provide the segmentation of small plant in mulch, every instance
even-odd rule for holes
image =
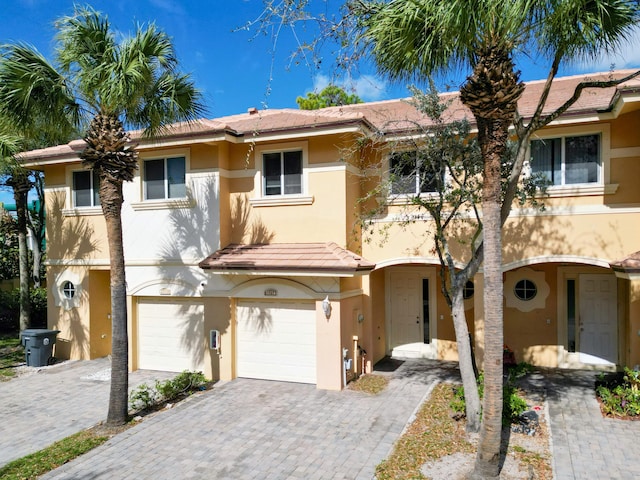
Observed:
[[[423,474],[423,466],[439,464],[439,475],[432,478],[458,478],[463,470],[472,467],[475,456],[476,448],[474,436],[468,436],[465,430],[465,420],[458,421],[453,418],[451,407],[456,389],[452,389],[450,384],[441,383],[434,388],[429,398],[419,409],[415,419],[396,443],[392,454],[376,467],[376,476],[377,480],[414,480],[431,478]],[[509,436],[508,453],[517,459],[516,468],[529,473],[527,477],[520,476],[516,478],[533,478],[540,480],[548,480],[553,478],[548,443],[548,431],[544,425],[534,439],[528,435]],[[507,475],[503,478],[513,478]]]
[[[156,381],[153,387],[143,383],[133,390],[131,392],[129,396],[129,405],[131,410],[138,413],[143,413],[155,411],[173,401],[182,399],[197,391],[205,390],[212,385],[207,382],[202,372],[198,372],[184,371],[172,379],[164,381]]]
[[[371,394],[378,394],[384,390],[387,386],[389,381],[387,377],[380,375],[370,374],[366,374],[361,376],[356,380],[350,383],[349,384],[349,388],[353,390],[359,391]]]
[[[623,372],[619,372],[608,374],[601,373],[596,380],[596,394],[603,415],[614,418],[633,420],[640,420],[640,371],[630,369],[626,366]]]
[[[472,454],[475,448],[467,439],[463,422],[456,422],[451,418],[448,406],[453,394],[450,385],[439,384],[433,390],[428,400],[419,410],[414,421],[407,429],[405,433],[397,442],[391,455],[376,467],[376,479],[381,480],[414,479],[425,479],[420,470],[426,462],[459,452]]]
[[[533,371],[533,367],[529,364],[523,363],[519,363],[508,368],[507,375],[503,389],[503,424],[508,425],[519,421],[522,414],[528,410],[528,405],[517,385],[517,380],[527,375]],[[454,397],[450,403],[450,407],[454,412],[454,418],[464,418],[465,408],[464,389],[461,385],[454,388]],[[481,400],[483,398],[484,388],[484,378],[483,373],[480,373],[477,380],[478,384],[478,391]]]

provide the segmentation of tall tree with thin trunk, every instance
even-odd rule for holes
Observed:
[[[14,157],[26,144],[24,136],[20,136],[14,125],[6,118],[2,117],[0,121],[0,170],[6,177],[5,184],[12,188],[16,209],[16,216],[18,244],[19,290],[19,331],[25,330],[30,327],[31,319],[29,260],[28,256],[27,233],[28,214],[27,207],[27,196],[31,186],[29,179],[29,172],[20,166]]]
[[[483,417],[473,478],[497,478],[499,474],[502,404],[503,299],[501,226],[502,220],[501,164],[506,152],[509,128],[518,122],[517,103],[524,89],[514,62],[514,55],[521,49],[539,53],[541,57],[551,60],[552,79],[562,61],[591,56],[616,47],[631,31],[638,19],[637,2],[614,0],[558,0],[554,1],[528,0],[501,1],[417,0],[392,0],[388,2],[352,2],[353,8],[361,14],[362,37],[380,71],[395,79],[424,79],[435,72],[443,72],[458,67],[471,71],[460,91],[461,101],[471,110],[476,122],[483,164],[482,212],[484,260],[484,321],[485,325],[484,356],[485,385],[483,404]]]
[[[179,72],[177,58],[170,38],[153,24],[137,27],[133,36],[118,41],[106,16],[88,7],[76,7],[73,15],[57,20],[57,63],[52,65],[32,47],[22,44],[5,46],[0,71],[0,104],[17,119],[27,121],[37,99],[44,101],[52,117],[65,116],[72,119],[74,124],[87,130],[84,136],[87,145],[80,155],[84,164],[98,173],[100,202],[106,223],[109,248],[112,328],[112,356],[111,385],[107,423],[111,425],[123,424],[128,419],[128,343],[125,268],[121,214],[124,181],[131,181],[137,168],[137,153],[124,127],[141,128],[143,137],[153,137],[164,131],[173,122],[194,120],[204,113],[200,94],[188,76]]]

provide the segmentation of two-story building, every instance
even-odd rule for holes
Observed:
[[[185,125],[152,142],[134,138],[141,157],[135,181],[124,184],[123,222],[131,369],[202,370],[210,378],[246,377],[312,383],[323,389],[340,389],[352,371],[362,372],[387,355],[456,360],[456,344],[450,312],[440,292],[439,262],[426,235],[430,221],[426,216],[401,227],[404,204],[396,198],[374,223],[385,228],[363,232],[358,226],[364,198],[374,178],[383,178],[391,158],[383,144],[415,133],[412,126],[429,124],[408,102],[399,100],[327,108],[315,111],[250,109],[247,113]],[[543,210],[515,207],[504,228],[505,340],[518,360],[546,367],[609,368],[640,363],[640,256],[640,163],[640,81],[632,81],[615,88],[585,90],[579,102],[540,133],[530,147],[535,157],[529,168],[545,174],[551,183]],[[89,359],[109,355],[111,342],[108,244],[94,174],[82,167],[78,154],[85,144],[80,140],[64,145],[26,153],[22,159],[28,167],[44,170],[46,182],[49,308],[48,327],[60,330],[55,355],[61,358]],[[465,292],[468,321],[478,356],[482,357],[483,324],[482,272]],[[549,100],[548,110],[566,100],[582,77],[557,78]],[[519,111],[525,118],[533,113],[543,82],[530,82],[522,98]],[[448,111],[452,118],[473,117],[455,98]],[[362,148],[362,137],[375,138],[382,148]],[[367,170],[379,160],[384,165],[378,177]],[[413,195],[409,170],[403,193]]]

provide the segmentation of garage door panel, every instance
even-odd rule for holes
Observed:
[[[287,304],[272,302],[255,302],[241,301],[237,308],[237,360],[238,376],[244,377],[310,383],[316,383],[316,340],[315,307],[314,303],[293,303]]]
[[[246,358],[251,358],[255,355],[276,355],[285,359],[290,357],[297,358],[301,361],[308,356],[311,357],[310,347],[309,344],[304,345],[302,344],[270,344],[249,342],[244,344],[247,347],[242,349]]]
[[[154,299],[146,299],[138,301],[138,367],[142,369],[162,370],[180,372],[186,370],[203,370],[204,340],[204,322],[203,315],[204,311],[202,303],[194,303],[192,299],[165,301]]]

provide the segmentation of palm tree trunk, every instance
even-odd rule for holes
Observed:
[[[29,264],[27,242],[27,197],[29,189],[29,185],[28,178],[22,172],[14,173],[10,183],[13,188],[14,199],[16,204],[18,235],[19,257],[19,277],[20,285],[19,304],[20,308],[19,319],[19,325],[20,331],[24,330],[30,327],[30,283]]]
[[[501,224],[501,162],[507,145],[509,124],[506,120],[478,118],[478,136],[484,162],[482,207],[483,217],[484,252],[484,319],[485,327],[484,350],[484,383],[483,416],[474,471],[472,478],[477,479],[499,478],[499,467],[502,421],[503,399],[503,292],[502,269]]]
[[[123,425],[128,419],[128,343],[125,270],[121,215],[121,208],[123,200],[122,187],[122,181],[115,180],[101,174],[100,199],[106,223],[109,248],[112,328],[112,345],[111,380],[107,424],[111,426]]]

